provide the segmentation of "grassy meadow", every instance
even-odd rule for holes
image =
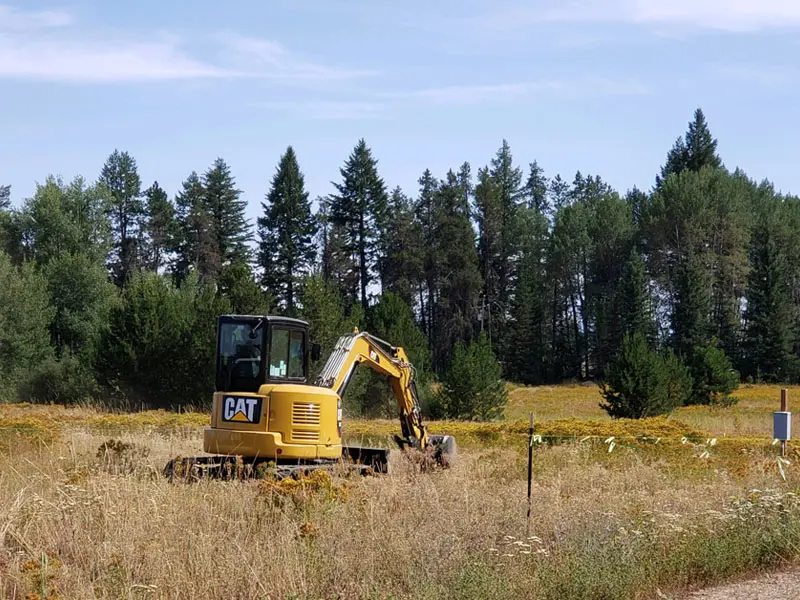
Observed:
[[[172,456],[200,454],[207,414],[151,412],[116,414],[85,408],[0,404],[0,598],[250,598],[254,599],[545,598],[679,598],[691,589],[795,561],[800,555],[800,478],[793,446],[789,463],[779,463],[771,437],[771,414],[779,404],[780,387],[742,386],[736,393],[740,403],[728,409],[685,408],[667,417],[637,421],[613,421],[597,406],[601,399],[597,387],[578,385],[511,389],[506,420],[494,423],[431,422],[431,432],[455,434],[460,448],[456,463],[447,471],[419,472],[414,463],[395,453],[389,475],[359,479],[315,477],[298,481],[168,483],[159,471]],[[400,426],[394,421],[346,420],[345,433],[350,442],[385,443]],[[531,521],[526,522],[527,414],[533,409],[536,417]],[[792,387],[789,407],[800,393]]]

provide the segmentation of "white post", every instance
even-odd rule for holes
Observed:
[[[791,414],[788,410],[788,389],[781,389],[781,402],[780,411],[773,413],[773,421],[774,439],[781,441],[781,456],[786,458],[788,441],[791,439]]]

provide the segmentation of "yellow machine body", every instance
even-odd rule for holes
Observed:
[[[235,392],[214,392],[212,403],[211,424],[204,430],[204,451],[212,454],[285,459],[338,459],[342,454],[341,419],[341,402],[337,393],[328,388],[302,384],[265,384],[255,393]]]
[[[363,364],[389,379],[398,404],[401,434],[393,436],[400,448],[413,447],[422,451],[431,450],[436,460],[443,464],[456,448],[452,436],[430,436],[422,422],[413,368],[404,350],[367,333],[355,331],[340,337],[313,384],[309,383],[309,362],[319,359],[320,345],[308,343],[308,322],[287,317],[248,315],[222,315],[218,318],[217,361],[210,424],[204,431],[203,450],[211,456],[172,459],[165,468],[165,474],[173,478],[178,472],[226,476],[239,463],[256,468],[272,462],[281,476],[349,461],[360,472],[385,472],[388,468],[388,449],[345,445],[342,439],[342,398],[357,366]]]

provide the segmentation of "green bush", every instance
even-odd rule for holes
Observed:
[[[693,389],[689,403],[698,404],[728,406],[738,401],[729,394],[739,386],[739,373],[734,369],[730,360],[722,349],[718,347],[716,339],[711,342],[694,350],[691,366],[693,382]]]
[[[76,357],[67,352],[59,359],[51,358],[46,359],[38,365],[27,381],[20,385],[19,395],[23,400],[32,402],[62,404],[88,404],[94,402],[99,392],[96,380],[91,370]]]
[[[434,406],[434,412],[439,412],[444,417],[473,420],[488,420],[502,416],[508,397],[502,377],[502,368],[495,356],[485,334],[482,332],[478,338],[468,344],[457,342],[450,367],[443,379],[438,398],[438,406]]]
[[[605,380],[601,382],[601,390],[605,401],[599,405],[613,418],[644,418],[669,413],[676,407],[684,403],[691,390],[691,378],[687,370],[671,351],[659,353],[650,348],[645,338],[639,331],[633,334],[626,334],[619,350],[607,368]]]
[[[53,349],[50,343],[49,327],[54,315],[46,280],[36,269],[32,262],[26,262],[19,266],[13,264],[7,254],[0,250],[0,401],[12,401],[16,399],[18,385],[26,380],[40,363],[54,357]]]
[[[201,282],[194,272],[177,289],[169,277],[150,272],[134,274],[123,291],[121,301],[111,313],[111,323],[103,344],[99,362],[109,385],[119,387],[123,394],[119,401],[123,404],[132,399],[157,408],[171,408],[179,405],[208,406],[214,387],[216,339],[216,320],[219,314],[230,312],[230,302],[216,293],[213,287]]]

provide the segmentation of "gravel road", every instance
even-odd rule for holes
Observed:
[[[683,598],[682,600],[800,600],[800,566],[777,573],[767,574],[759,577],[695,592]]]

